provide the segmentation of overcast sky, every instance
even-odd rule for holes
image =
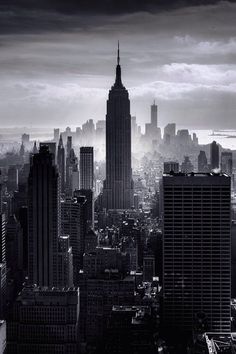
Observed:
[[[18,7],[9,0],[0,8],[0,126],[35,126],[55,127],[78,126],[91,117],[95,120],[105,119],[107,93],[114,80],[117,40],[120,39],[122,73],[123,83],[129,90],[131,102],[131,114],[136,116],[139,123],[144,124],[149,118],[150,105],[154,98],[159,106],[159,120],[161,126],[174,121],[180,126],[192,128],[236,128],[236,2],[198,1],[156,1],[160,5],[154,6],[155,1],[143,2],[148,6],[141,6],[142,2],[138,0],[127,2],[130,7],[125,6],[123,1],[118,2],[109,0],[101,1],[101,9],[96,6],[86,7],[86,1],[79,7],[74,0],[64,1],[16,1]],[[186,6],[187,3],[198,3],[198,6]],[[114,8],[114,4],[121,4]]]

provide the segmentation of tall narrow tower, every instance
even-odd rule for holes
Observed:
[[[116,77],[115,82],[109,92],[109,96],[107,102],[106,129],[106,179],[104,182],[103,198],[104,202],[104,206],[108,209],[129,209],[133,204],[133,187],[131,163],[131,121],[129,96],[128,92],[122,83],[121,76],[121,71],[119,49],[119,41],[118,44],[117,60],[116,73]]]
[[[93,147],[85,146],[87,147],[80,147],[80,189],[88,189],[93,190],[93,186],[94,182],[93,183],[94,177],[94,156]]]
[[[59,144],[58,143],[57,161],[58,169],[60,174],[61,182],[61,193],[64,193],[65,189],[65,150],[63,144],[62,135],[60,135]]]
[[[157,115],[158,115],[157,106],[155,102],[155,99],[153,105],[151,105],[151,125],[153,128],[157,128],[158,124],[158,120]]]
[[[41,145],[39,154],[34,154],[28,181],[28,208],[29,212],[28,216],[29,228],[29,277],[30,283],[42,286],[58,286],[58,250],[60,219],[60,184],[59,175],[57,171],[57,167],[53,164],[53,156],[49,151],[48,145]]]
[[[210,157],[211,167],[212,171],[214,169],[219,169],[219,145],[215,142],[217,141],[213,141],[210,146]]]

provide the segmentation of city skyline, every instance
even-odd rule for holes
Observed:
[[[196,6],[186,6],[187,2],[180,6],[171,6],[144,8],[137,6],[111,14],[94,10],[83,12],[60,11],[55,8],[9,5],[1,6],[1,30],[0,39],[2,48],[0,56],[2,84],[0,110],[0,118],[2,126],[42,126],[48,124],[61,126],[66,121],[68,125],[79,125],[85,120],[91,118],[96,120],[105,118],[105,103],[106,93],[112,81],[116,41],[120,39],[123,56],[123,69],[132,102],[131,115],[136,115],[139,124],[143,125],[149,113],[147,108],[155,98],[160,110],[160,127],[172,121],[182,126],[187,125],[192,128],[235,128],[234,118],[235,102],[235,67],[234,60],[236,44],[234,33],[235,29],[234,18],[236,6],[233,2],[224,1]]]
[[[0,354],[54,353],[75,354],[236,354],[236,101],[236,66],[235,62],[236,46],[236,1],[195,0],[0,0],[0,249]]]

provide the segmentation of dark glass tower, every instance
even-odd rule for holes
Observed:
[[[28,262],[29,280],[31,284],[36,284],[40,286],[58,286],[58,246],[60,226],[60,183],[57,168],[53,163],[53,154],[50,153],[47,145],[41,145],[39,154],[34,154],[28,181],[28,215],[29,247],[28,251],[29,255]]]
[[[116,77],[115,82],[110,91],[107,103],[106,128],[106,179],[104,182],[103,198],[104,202],[104,206],[108,209],[129,209],[133,204],[133,187],[131,163],[131,121],[129,96],[128,92],[122,83],[119,50],[119,43],[118,45],[116,73]]]
[[[219,332],[230,332],[231,269],[230,257],[231,249],[231,204],[230,179],[227,175],[202,173],[195,174],[191,173],[187,175],[167,174],[163,176],[162,192],[163,210],[163,324],[168,334],[191,331],[203,314],[206,319],[208,331]]]
[[[80,189],[93,190],[94,181],[94,156],[93,147],[85,146],[87,147],[80,147]]]

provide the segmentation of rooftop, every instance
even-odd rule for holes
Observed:
[[[205,333],[204,338],[205,338],[208,351],[209,354],[216,354],[220,353],[225,354],[230,354],[235,353],[236,347],[236,333],[215,333],[207,332],[209,333]]]
[[[164,173],[163,176],[172,177],[196,177],[194,176],[201,177],[225,177],[230,178],[230,176],[224,173],[220,172],[210,172],[206,173],[200,172],[193,172],[189,173],[177,172],[171,171],[168,173]]]

